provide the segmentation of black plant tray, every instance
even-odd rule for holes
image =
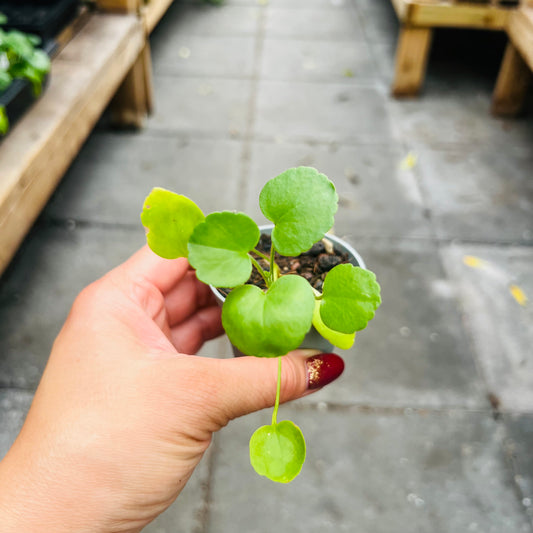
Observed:
[[[4,27],[7,29],[16,29],[21,31],[39,36],[44,41],[54,38],[76,15],[81,0],[0,0],[0,13],[3,13],[8,19]]]

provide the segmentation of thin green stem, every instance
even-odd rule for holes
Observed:
[[[277,388],[275,404],[273,413],[272,418],[272,425],[275,425],[277,422],[277,414],[279,406],[280,399],[281,381],[281,366],[282,356],[278,356],[278,369]]]
[[[268,256],[256,249],[254,249],[253,252],[268,262],[270,260]]]
[[[263,278],[268,288],[271,285],[270,278],[260,265],[256,259],[251,256],[250,257],[252,262],[260,274]]]
[[[272,414],[272,424],[273,426],[277,424],[278,411],[279,403],[279,399],[281,391],[281,360],[282,356],[281,354],[278,358],[278,385],[276,391],[276,402],[274,406],[274,411]]]
[[[275,262],[275,249],[273,243],[271,243],[270,264],[270,276],[272,283],[274,283],[278,277],[278,273],[277,266]]]

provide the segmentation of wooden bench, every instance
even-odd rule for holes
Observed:
[[[52,61],[50,83],[43,95],[14,127],[0,145],[0,275],[4,270],[104,110],[115,94],[115,110],[135,122],[146,113],[146,87],[145,70],[146,34],[141,20],[135,15],[93,14],[88,15],[84,24]]]
[[[428,57],[432,39],[432,35],[435,28],[463,28],[505,31],[509,15],[516,9],[515,2],[507,0],[487,0],[483,2],[467,2],[451,0],[391,0],[401,24],[401,28],[396,51],[396,60],[395,73],[392,89],[393,96],[415,96],[419,92],[424,81]]]
[[[493,113],[500,116],[513,116],[522,111],[524,103],[530,84],[533,67],[533,1],[529,4],[524,4],[509,17],[507,28],[509,40],[502,63],[493,95],[492,108]]]

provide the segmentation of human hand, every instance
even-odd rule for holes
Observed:
[[[3,532],[71,531],[125,532],[138,531],[169,506],[179,494],[209,445],[213,433],[237,417],[275,404],[278,360],[249,357],[230,359],[213,359],[192,356],[204,342],[222,333],[220,311],[208,287],[199,282],[185,259],[163,260],[145,247],[127,261],[85,289],[78,297],[54,345],[47,365],[22,431],[0,466],[0,511]],[[281,401],[296,399],[328,383],[340,375],[344,365],[338,356],[299,349],[283,358]]]

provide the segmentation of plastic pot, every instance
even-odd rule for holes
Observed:
[[[333,345],[319,334],[313,326],[312,326],[299,347],[300,348],[316,349],[326,353],[333,351]],[[332,242],[335,249],[339,251],[347,253],[349,257],[349,262],[355,266],[366,268],[364,261],[358,252],[344,240],[336,236],[327,234],[325,238]],[[217,288],[210,286],[210,287],[221,307],[225,300],[225,296],[219,292]],[[274,226],[272,225],[265,225],[259,227],[261,234],[270,235]],[[232,345],[234,356],[238,357],[246,355]]]

